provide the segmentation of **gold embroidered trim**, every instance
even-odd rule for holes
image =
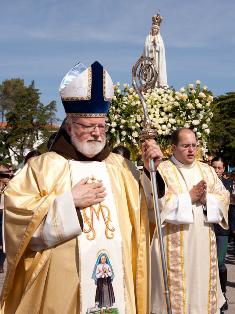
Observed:
[[[102,204],[97,204],[99,205],[94,205],[89,207],[82,210],[82,214],[84,222],[84,226],[83,232],[87,234],[87,236],[86,236],[88,240],[94,240],[96,236],[96,232],[94,226],[94,213],[97,218],[98,221],[100,217],[100,213],[101,213],[106,227],[105,230],[105,235],[107,239],[112,239],[114,238],[114,234],[115,228],[110,225],[111,221],[111,217],[109,208],[106,206]],[[86,213],[88,212],[86,211],[90,211],[90,215]],[[85,226],[86,224],[87,226],[86,228]],[[106,209],[106,214],[105,212]]]
[[[216,238],[213,230],[209,227],[210,250],[210,263],[209,278],[209,282],[208,301],[208,314],[215,314],[217,310],[217,257],[216,242]]]
[[[69,97],[62,97],[62,100],[69,101],[86,100],[90,100],[91,98],[92,79],[92,74],[91,67],[88,68],[88,72],[87,89],[87,96],[83,96]]]
[[[183,226],[179,225],[167,224],[167,257],[168,275],[169,279],[168,280],[170,289],[170,293],[172,312],[175,314],[179,314],[186,313],[185,308],[186,308],[185,285],[184,263],[183,240]]]
[[[105,113],[67,113],[67,116],[83,117],[105,117],[108,115]]]
[[[185,275],[184,252],[184,230],[183,225],[175,225],[166,223],[166,228],[167,238],[166,236],[167,244],[167,260],[168,278],[168,282],[170,291],[171,305],[172,309],[172,313],[177,314],[186,314],[186,288]],[[181,194],[183,190],[181,186],[175,166],[172,163],[171,167],[167,167],[165,170],[169,172],[165,175],[172,178],[172,172],[174,173],[173,177],[176,181],[172,182],[173,187],[178,186]]]
[[[107,70],[103,69],[103,97],[105,101],[111,101],[112,99],[112,97],[107,97],[106,94],[106,71]]]

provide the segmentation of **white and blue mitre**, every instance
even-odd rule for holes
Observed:
[[[100,63],[96,61],[92,65],[87,68],[81,63],[77,63],[65,76],[61,82],[59,90],[61,98],[65,111],[67,115],[73,115],[87,117],[95,117],[106,116],[108,112],[110,103],[113,97],[114,89],[112,80],[110,76]]]

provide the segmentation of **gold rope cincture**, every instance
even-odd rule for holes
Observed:
[[[99,204],[98,205],[98,209],[95,208],[95,206],[91,206],[83,209],[82,211],[82,215],[84,220],[84,224],[87,224],[88,228],[87,230],[84,226],[83,232],[87,234],[87,236],[86,236],[88,240],[94,240],[96,236],[96,232],[94,228],[94,213],[99,221],[100,214],[101,212],[106,227],[105,230],[105,235],[107,239],[112,239],[114,238],[114,234],[115,228],[111,226],[110,225],[111,220],[109,208],[105,205],[101,203]],[[90,211],[90,219],[88,216],[86,211]],[[107,211],[107,215],[105,215],[105,210]]]

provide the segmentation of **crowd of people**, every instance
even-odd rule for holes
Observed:
[[[60,93],[66,114],[66,119],[58,133],[50,141],[47,153],[41,154],[37,151],[30,152],[25,158],[25,164],[15,176],[11,167],[2,167],[0,171],[1,193],[1,221],[4,225],[0,249],[0,272],[4,271],[3,265],[6,253],[7,271],[1,297],[1,309],[4,314],[23,313],[83,313],[97,313],[164,314],[168,313],[162,276],[159,236],[157,232],[150,179],[149,161],[153,159],[156,173],[163,239],[167,263],[167,271],[172,314],[217,314],[229,309],[226,294],[227,271],[225,259],[229,238],[235,234],[235,172],[225,176],[225,163],[221,157],[214,157],[209,164],[196,160],[197,140],[195,133],[190,129],[184,128],[174,131],[171,138],[173,155],[166,160],[154,139],[142,142],[142,170],[130,161],[130,151],[124,146],[117,146],[111,152],[106,136],[106,117],[113,94],[113,85],[110,76],[100,63],[96,62],[86,69],[78,65],[67,73],[60,86]]]

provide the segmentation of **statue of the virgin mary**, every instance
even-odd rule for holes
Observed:
[[[156,87],[166,87],[168,86],[167,81],[166,62],[165,55],[165,49],[164,45],[163,40],[160,33],[160,25],[163,18],[161,17],[159,13],[158,13],[152,17],[152,25],[151,30],[149,34],[146,38],[144,47],[144,51],[143,55],[152,59],[156,69],[157,75]]]

